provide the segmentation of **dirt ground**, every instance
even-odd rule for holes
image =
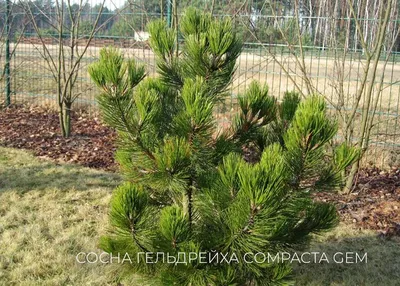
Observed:
[[[53,112],[45,112],[41,109],[33,108],[12,107],[0,111],[0,146],[31,150],[36,156],[48,158],[57,161],[76,163],[85,166],[114,172],[118,169],[114,159],[116,133],[112,129],[103,125],[98,118],[89,117],[83,114],[73,114],[73,135],[67,139],[63,138],[59,135],[57,114]],[[374,168],[361,170],[358,174],[356,183],[352,194],[346,196],[331,192],[322,192],[315,195],[315,199],[331,202],[336,205],[342,220],[363,229],[374,229],[383,237],[400,236],[400,169],[392,168],[389,172]]]

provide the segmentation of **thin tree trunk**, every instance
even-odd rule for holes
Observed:
[[[321,45],[319,44],[320,26],[321,16],[323,3],[322,2],[321,4],[322,0],[319,4],[317,19],[316,23],[314,39],[314,45]]]
[[[176,34],[175,45],[176,45],[175,49],[176,53],[176,57],[180,56],[179,55],[179,44],[178,21],[178,0],[173,0],[173,9],[174,25],[174,29]]]
[[[160,0],[160,14],[161,14],[160,16],[161,20],[164,20],[164,1],[162,0]]]
[[[59,123],[61,131],[61,134],[64,138],[66,134],[64,123],[64,112],[62,107],[60,105],[59,108]]]
[[[382,9],[382,13],[379,18],[380,20],[379,26],[377,30],[377,42],[374,48],[374,59],[371,78],[369,82],[364,102],[363,115],[362,113],[361,132],[357,143],[357,147],[361,149],[361,157],[364,155],[368,147],[369,135],[368,131],[370,128],[367,123],[373,121],[369,121],[369,116],[374,116],[369,114],[373,91],[375,84],[375,80],[376,76],[377,68],[382,50],[384,41],[386,34],[386,28],[389,21],[390,13],[391,15],[392,0],[389,0],[386,9],[385,15],[383,15],[383,6]],[[355,175],[359,168],[360,160],[357,160],[352,166],[350,173],[345,185],[344,192],[349,193],[351,192],[354,179]]]
[[[65,107],[63,121],[65,133],[64,137],[67,138],[70,136],[71,132],[71,105],[73,104],[65,104]]]
[[[211,11],[210,12],[213,17],[215,6],[215,0],[212,0]]]
[[[57,8],[59,31],[58,39],[59,43],[58,52],[57,78],[58,98],[59,112],[59,116],[61,132],[63,137],[65,137],[66,133],[64,122],[64,104],[62,86],[62,72],[63,46],[63,20],[64,14],[63,5],[63,1],[61,1],[61,8],[57,2]]]

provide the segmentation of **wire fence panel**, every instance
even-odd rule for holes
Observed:
[[[50,108],[57,108],[59,74],[57,69],[60,53],[66,61],[64,71],[75,69],[71,91],[75,100],[72,110],[83,110],[93,113],[97,112],[95,96],[98,91],[89,78],[87,68],[97,58],[102,47],[112,46],[121,49],[126,57],[133,58],[145,65],[149,76],[156,76],[156,64],[154,54],[149,48],[146,27],[150,21],[162,18],[174,27],[179,24],[179,19],[185,8],[191,6],[213,13],[214,17],[231,17],[237,32],[244,44],[243,51],[237,62],[237,71],[230,87],[230,97],[218,109],[218,118],[222,124],[229,124],[237,107],[237,97],[244,92],[250,83],[255,80],[268,85],[271,94],[280,99],[286,91],[297,91],[306,96],[315,92],[324,96],[337,120],[343,124],[340,114],[351,114],[357,100],[358,91],[363,84],[374,81],[371,101],[377,107],[372,111],[374,115],[370,144],[375,146],[365,158],[375,165],[395,166],[400,164],[400,76],[399,1],[394,1],[386,27],[375,77],[364,77],[368,59],[368,52],[372,51],[378,39],[381,21],[378,17],[387,1],[377,0],[362,8],[360,1],[353,1],[353,6],[337,1],[301,1],[297,0],[279,1],[245,1],[233,0],[217,1],[131,0],[126,2],[113,0],[81,2],[12,1],[9,16],[10,29],[8,33],[5,25],[7,18],[6,0],[0,0],[0,65],[2,69],[0,84],[1,103],[5,97],[5,39],[10,39],[11,102],[40,105]],[[354,127],[351,136],[357,141],[366,96],[363,92],[352,123]],[[81,56],[81,60],[77,66],[69,58]],[[339,133],[339,137],[348,135]]]

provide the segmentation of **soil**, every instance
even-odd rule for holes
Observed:
[[[116,134],[114,130],[102,124],[98,118],[82,114],[73,114],[72,119],[73,130],[70,138],[60,137],[58,116],[55,112],[32,107],[30,109],[19,106],[4,109],[0,111],[0,145],[4,146],[31,150],[37,156],[49,158],[54,160],[79,164],[88,167],[101,169],[109,171],[116,171],[117,167],[114,158]],[[315,199],[332,203],[336,205],[342,221],[352,224],[360,228],[376,230],[382,237],[400,236],[400,169],[393,169],[389,171],[384,171],[377,169],[363,169],[357,175],[357,180],[353,192],[349,195],[343,195],[333,192],[321,192],[315,195]]]

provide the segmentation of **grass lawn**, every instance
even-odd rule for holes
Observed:
[[[0,147],[0,285],[122,285],[134,285],[141,286],[154,284],[134,276],[128,280],[119,281],[116,265],[94,264],[78,264],[75,258],[79,252],[101,252],[97,247],[98,238],[107,229],[107,211],[112,189],[121,181],[117,175],[66,164],[58,164],[36,158],[24,151]],[[337,229],[316,239],[307,251],[323,252],[330,254],[337,252],[355,252],[368,254],[368,262],[355,264],[315,263],[294,265],[294,275],[297,285],[400,285],[400,242],[396,240],[389,241],[380,239],[373,232],[355,230],[351,226],[341,225]]]

